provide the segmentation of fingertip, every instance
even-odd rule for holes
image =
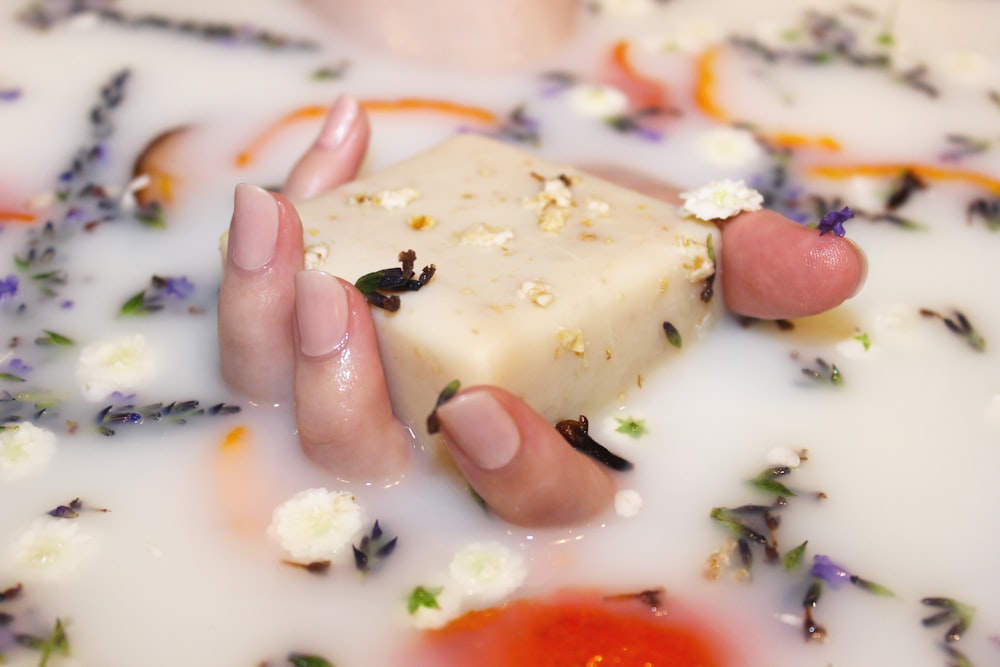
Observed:
[[[347,332],[350,313],[347,296],[343,284],[335,277],[320,270],[303,270],[295,274],[295,287],[296,319],[299,335],[299,348],[301,353],[310,357],[321,357],[329,354],[342,344]]]
[[[849,239],[832,235],[821,235],[814,229],[807,227],[773,211],[759,211],[738,216],[724,225],[721,255],[721,282],[727,306],[738,314],[765,319],[782,319],[814,315],[836,307],[859,291],[863,285],[867,272],[867,258],[859,246]]]
[[[548,422],[516,396],[496,387],[479,386],[464,390],[450,401],[438,408],[444,443],[469,483],[484,500],[493,513],[514,524],[528,526],[567,525],[586,521],[610,507],[613,502],[616,485],[610,474],[595,462],[574,450]]]

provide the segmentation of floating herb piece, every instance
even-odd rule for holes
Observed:
[[[50,346],[48,345],[63,346],[70,346],[75,344],[71,338],[50,330],[43,330],[45,336],[41,336],[35,339],[35,343],[39,345]]]
[[[958,162],[968,157],[986,152],[993,147],[993,141],[988,139],[978,138],[960,134],[949,134],[945,138],[949,148],[939,154],[939,159],[945,162]]]
[[[992,231],[996,231],[1000,230],[1000,198],[978,198],[970,202],[966,209],[966,218],[967,222],[971,223],[976,219],[980,219],[985,223],[988,230]]]
[[[292,653],[287,656],[288,661],[295,667],[335,667],[332,663],[322,657],[306,654]]]
[[[319,48],[319,44],[309,39],[292,37],[247,25],[233,25],[217,21],[199,21],[145,12],[141,13],[129,13],[116,9],[106,0],[77,0],[73,2],[60,2],[49,0],[38,0],[30,4],[16,16],[22,24],[37,30],[47,30],[80,16],[93,16],[109,24],[131,29],[148,29],[168,32],[187,37],[193,37],[225,46],[240,45],[253,46],[271,50],[284,50],[311,51]]]
[[[950,624],[944,636],[945,642],[955,642],[960,640],[963,634],[971,625],[975,612],[975,608],[950,598],[940,597],[928,597],[921,600],[922,605],[941,610],[921,620],[924,627],[935,627],[946,623]]]
[[[154,275],[150,281],[150,287],[146,288],[129,298],[119,310],[119,315],[139,315],[152,313],[163,309],[168,299],[184,300],[194,292],[195,286],[185,277],[163,277]]]
[[[425,286],[432,278],[436,270],[433,264],[424,267],[419,276],[415,279],[414,263],[416,259],[416,254],[412,249],[398,253],[402,268],[389,268],[369,273],[362,276],[356,281],[355,285],[371,305],[392,312],[398,311],[400,304],[400,298],[396,295],[386,295],[381,292],[393,292],[416,291]]]
[[[788,552],[782,559],[782,566],[786,571],[791,572],[798,570],[803,560],[808,542],[807,540]]]
[[[49,663],[53,656],[68,656],[70,651],[69,641],[61,619],[56,619],[54,626],[47,637],[43,638],[25,634],[16,634],[15,641],[20,645],[40,652],[38,667],[46,667]]]
[[[437,415],[437,409],[450,400],[457,394],[461,386],[459,380],[455,379],[445,386],[439,394],[434,408],[429,416],[427,417],[426,426],[428,433],[435,434],[440,431],[440,421]]]
[[[831,210],[824,214],[817,227],[821,236],[827,233],[832,233],[839,237],[845,237],[846,231],[842,223],[854,217],[854,213],[848,206],[844,206],[841,210]]]
[[[51,510],[47,513],[51,516],[58,518],[77,518],[79,515],[79,511],[82,507],[82,502],[78,497],[65,505],[60,505]]]
[[[625,459],[615,454],[591,438],[588,433],[589,423],[585,415],[580,415],[579,420],[563,420],[556,423],[555,428],[573,448],[613,470],[620,471],[626,471],[633,469],[633,464]]]
[[[237,413],[242,409],[238,406],[219,403],[207,408],[201,408],[198,400],[173,402],[168,404],[156,403],[140,407],[130,404],[118,406],[110,405],[101,410],[95,418],[97,431],[106,436],[112,436],[117,433],[112,427],[141,424],[149,422],[164,422],[184,425],[191,419],[206,416],[223,416]]]
[[[834,364],[828,363],[824,358],[816,357],[814,367],[803,367],[801,370],[804,375],[818,382],[828,381],[834,385],[839,385],[843,384],[843,377],[838,367]]]
[[[364,573],[370,572],[380,565],[381,561],[390,556],[394,551],[397,545],[398,537],[386,538],[377,520],[376,519],[369,534],[362,537],[359,545],[352,546],[356,569]]]
[[[869,351],[871,344],[870,335],[866,332],[861,332],[854,336],[853,335],[853,339],[859,341],[862,345],[865,351]]]
[[[823,588],[821,580],[815,578],[811,583],[804,598],[802,603],[804,612],[803,625],[804,636],[807,641],[825,641],[827,637],[827,632],[825,628],[814,620],[813,613],[822,594]]]
[[[317,81],[333,81],[341,79],[348,72],[351,62],[345,59],[338,62],[332,65],[321,66],[313,71],[310,78]]]
[[[887,198],[885,206],[886,210],[891,212],[901,207],[908,202],[914,193],[918,191],[925,190],[927,187],[926,183],[911,170],[908,169],[903,171]]]
[[[791,468],[784,466],[776,466],[765,470],[749,481],[753,487],[766,492],[784,496],[796,496],[797,494],[786,486],[777,480],[777,478],[787,475],[791,472]]]
[[[0,602],[5,602],[19,598],[23,591],[23,585],[19,583],[0,591]]]
[[[407,601],[407,609],[409,614],[414,614],[422,607],[433,609],[440,609],[437,598],[443,590],[443,587],[437,587],[429,588],[422,586],[416,586],[410,594]]]
[[[660,588],[649,589],[633,593],[624,593],[605,596],[605,600],[616,601],[626,601],[635,600],[649,607],[650,611],[658,615],[665,613],[664,606],[664,599],[666,592],[665,588],[659,587]]]
[[[939,319],[946,327],[949,331],[965,339],[970,346],[978,352],[983,352],[986,347],[986,341],[974,328],[966,316],[961,312],[957,310],[954,311],[954,319],[945,316],[931,309],[922,308],[919,312],[923,317]]]
[[[640,419],[630,416],[626,418],[616,418],[618,425],[616,432],[625,434],[634,439],[637,439],[647,434],[647,429],[644,419]]]
[[[332,566],[332,562],[328,560],[313,561],[306,563],[289,560],[282,560],[283,564],[302,569],[310,574],[319,575],[326,574]]]
[[[670,322],[664,321],[662,325],[663,329],[670,344],[674,347],[680,349],[682,346],[682,338],[680,333],[676,327]]]

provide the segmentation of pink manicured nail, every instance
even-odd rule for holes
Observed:
[[[354,98],[343,94],[336,100],[327,117],[316,141],[316,145],[327,149],[336,149],[343,145],[357,125],[360,114],[360,107]]]
[[[852,298],[857,295],[863,288],[867,279],[868,271],[868,263],[867,256],[862,247],[850,239],[847,239],[849,243],[853,246],[859,257],[862,267],[861,277],[857,287],[851,295]]]
[[[274,254],[278,233],[278,209],[277,202],[271,194],[261,188],[241,182],[235,189],[234,211],[229,241],[231,248],[231,259],[236,266],[249,271],[258,270],[268,263]]]
[[[301,352],[306,356],[319,357],[327,355],[339,346],[345,338],[349,319],[349,309],[347,297],[344,287],[336,277],[318,270],[299,271],[295,277],[296,303],[296,316],[299,332],[299,344]]]
[[[452,441],[475,465],[484,470],[496,470],[508,464],[514,457],[520,446],[520,434],[517,426],[507,411],[487,391],[474,391],[457,396],[438,408],[437,412],[442,425]]]

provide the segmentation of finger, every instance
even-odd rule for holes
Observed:
[[[657,198],[671,203],[680,205],[682,201],[679,195],[681,190],[661,181],[650,177],[640,172],[619,166],[594,164],[581,166],[582,170],[592,175],[651,197]]]
[[[771,210],[742,214],[724,224],[721,258],[721,280],[724,297],[728,307],[739,314],[766,319],[781,319],[813,315],[835,307],[858,292],[863,284],[867,270],[867,262],[863,251],[851,241],[834,235],[820,235],[815,229],[803,226]]]
[[[308,456],[343,479],[370,481],[395,478],[405,469],[411,447],[411,437],[392,414],[373,322],[366,299],[351,285],[321,270],[300,271],[295,277],[295,304],[297,336],[295,375],[295,409],[300,441]]]
[[[367,116],[354,98],[344,95],[337,99],[327,116],[319,135],[313,144],[293,167],[281,191],[292,200],[314,197],[354,178],[366,153],[370,134],[370,128]]]
[[[495,514],[512,523],[528,526],[561,525],[581,522],[593,517],[612,504],[616,486],[610,475],[594,461],[573,449],[549,423],[514,395],[496,387],[474,387],[460,393],[437,410],[445,444],[468,481]]]
[[[294,361],[292,318],[294,307],[293,275],[303,266],[302,227],[294,207],[284,198],[248,184],[239,184],[236,189],[218,310],[218,333],[221,373],[226,382],[255,401],[280,402],[291,396]]]

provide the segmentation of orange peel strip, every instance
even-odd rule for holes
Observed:
[[[609,55],[609,60],[612,70],[611,76],[625,91],[634,105],[643,108],[666,108],[668,99],[667,88],[663,82],[644,75],[637,70],[632,62],[630,55],[631,44],[626,40],[621,40],[612,45]]]
[[[983,187],[994,195],[1000,196],[1000,180],[980,172],[964,169],[958,169],[915,163],[887,163],[885,164],[836,165],[815,165],[808,167],[807,172],[810,176],[840,180],[856,176],[882,177],[887,176],[896,176],[905,171],[909,171],[916,175],[930,180],[945,181],[959,181]]]
[[[211,463],[210,472],[210,483],[224,522],[234,533],[256,541],[265,531],[272,507],[270,500],[273,493],[269,479],[251,444],[249,428],[238,426],[229,431],[223,439]]]
[[[694,92],[694,100],[696,105],[702,113],[716,121],[724,123],[729,123],[731,119],[728,113],[719,103],[717,99],[718,93],[718,82],[715,68],[722,51],[721,47],[717,46],[707,49],[699,55],[696,61],[696,76]]]
[[[716,121],[727,124],[732,122],[731,115],[718,100],[718,79],[716,71],[717,62],[722,53],[722,46],[717,46],[705,50],[696,60],[696,81],[694,91],[694,100],[696,105],[703,114]],[[764,136],[768,141],[778,147],[787,148],[818,148],[831,151],[841,151],[841,144],[837,139],[829,135],[811,136],[788,132],[778,132],[773,134]]]
[[[784,132],[781,132],[768,136],[767,140],[774,145],[783,148],[818,148],[831,151],[840,151],[842,146],[839,141],[834,137],[827,135],[811,136]]]
[[[360,106],[368,112],[386,112],[419,111],[441,113],[485,124],[492,124],[498,122],[497,116],[487,109],[470,105],[465,105],[445,100],[406,97],[393,100],[364,100],[359,102]],[[260,151],[284,128],[299,122],[325,117],[329,110],[329,106],[306,106],[290,112],[268,127],[255,138],[246,149],[237,155],[236,164],[239,169],[249,165]]]
[[[37,216],[32,214],[13,210],[4,210],[0,209],[0,224],[11,222],[30,224],[37,220]]]

